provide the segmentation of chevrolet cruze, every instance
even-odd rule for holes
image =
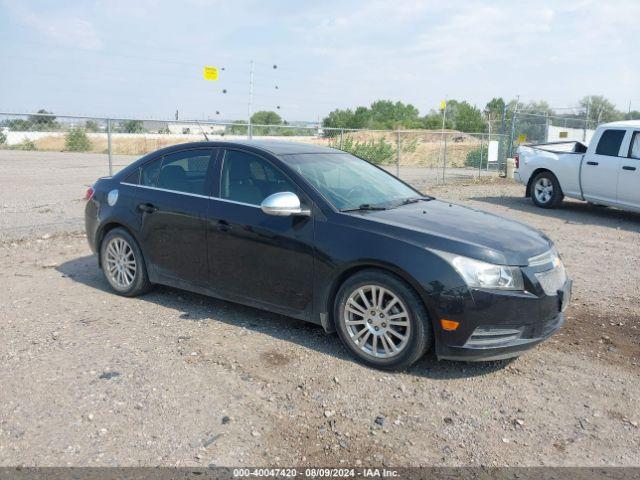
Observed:
[[[564,322],[563,312],[569,303],[571,284],[555,246],[544,234],[525,225],[484,212],[426,196],[369,162],[338,150],[292,142],[233,142],[184,143],[148,154],[111,177],[99,179],[87,193],[86,226],[88,241],[110,286],[120,295],[137,296],[160,283],[318,323],[328,332],[336,332],[348,350],[366,364],[385,369],[407,368],[432,348],[439,359],[492,360],[516,356],[552,335]]]

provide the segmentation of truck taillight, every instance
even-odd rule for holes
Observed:
[[[514,157],[515,163],[515,168],[518,169],[519,167],[520,160],[519,155],[519,153],[516,153]]]
[[[87,201],[91,200],[95,192],[93,186],[92,186],[88,188],[85,195],[85,200]]]

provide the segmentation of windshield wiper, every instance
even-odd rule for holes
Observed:
[[[369,204],[362,204],[356,208],[342,209],[341,212],[363,211],[374,210],[385,210],[388,208],[381,206],[377,206]]]

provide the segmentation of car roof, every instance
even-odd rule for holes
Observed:
[[[298,141],[292,139],[291,141],[265,140],[234,140],[210,141],[183,143],[168,147],[168,150],[180,149],[196,147],[250,147],[257,149],[276,155],[331,153],[335,154],[344,152],[333,148],[317,145],[309,144]]]

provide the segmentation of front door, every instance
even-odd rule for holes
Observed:
[[[618,203],[624,206],[633,208],[640,209],[640,130],[632,133],[631,141],[627,158],[620,158],[620,167],[618,183]]]
[[[144,165],[141,169],[138,193],[137,208],[141,224],[141,242],[148,270],[152,279],[164,280],[174,284],[182,282],[203,285],[208,279],[205,219],[211,185],[210,174],[213,150],[209,148],[187,150],[171,153]]]
[[[227,148],[222,161],[218,198],[210,200],[207,218],[208,251],[211,287],[230,299],[261,306],[293,316],[308,317],[311,311],[313,267],[313,240],[314,218],[297,216],[279,217],[265,214],[260,207],[261,202],[271,194],[286,191],[296,193],[307,208],[312,206],[299,187],[267,159],[249,152]]]
[[[612,204],[617,202],[617,186],[620,167],[620,160],[619,156],[622,142],[625,134],[625,130],[613,129],[605,129],[602,134],[593,153],[588,152],[583,162],[581,173],[581,182],[584,199],[595,202],[600,201]]]

